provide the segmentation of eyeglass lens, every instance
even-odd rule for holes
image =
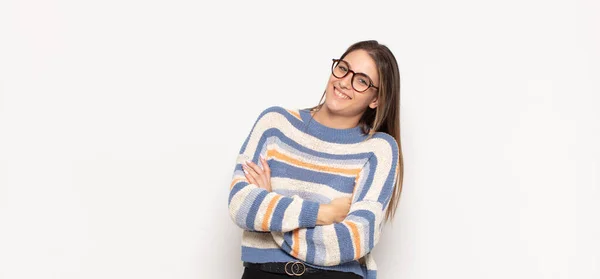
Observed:
[[[355,73],[352,78],[352,85],[355,90],[359,92],[366,91],[370,86],[370,78],[363,74],[359,73]],[[344,61],[335,61],[332,68],[332,72],[334,76],[338,78],[342,78],[346,76],[350,72],[348,64]]]

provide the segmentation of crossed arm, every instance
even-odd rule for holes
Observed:
[[[278,245],[293,257],[316,265],[331,266],[359,259],[371,251],[379,239],[384,214],[390,199],[396,180],[398,158],[397,145],[388,139],[378,139],[386,147],[374,153],[360,172],[362,178],[358,182],[348,213],[334,221],[331,215],[331,204],[325,205],[302,199],[297,196],[288,197],[270,191],[270,173],[267,162],[260,159],[261,152],[264,148],[265,138],[262,134],[267,128],[268,121],[262,121],[263,111],[240,150],[231,185],[228,204],[231,218],[241,228],[254,231],[270,232]],[[245,171],[243,166],[245,161],[250,161]],[[260,166],[254,162],[259,162]]]
[[[295,229],[330,224],[335,221],[341,221],[348,211],[350,198],[337,200],[329,204],[321,204],[317,202],[303,199],[296,195],[289,197],[270,191],[270,170],[266,161],[261,160],[260,155],[264,149],[267,137],[264,133],[272,127],[273,118],[281,113],[279,108],[273,107],[266,109],[259,115],[241,148],[237,159],[230,187],[228,202],[230,217],[239,227],[247,230],[267,232],[272,231],[287,232]],[[250,168],[245,171],[243,165],[249,161]],[[250,169],[250,176],[246,173]],[[254,162],[261,164],[262,168]]]
[[[314,264],[324,266],[332,266],[360,259],[370,252],[378,242],[386,209],[391,196],[396,175],[396,164],[392,163],[384,157],[379,157],[372,156],[359,175],[364,178],[357,183],[357,188],[347,216],[342,221],[311,227],[298,228],[287,232],[271,231],[273,238],[282,249],[295,258]]]
[[[243,229],[264,232],[271,231],[286,232],[300,228],[331,224],[335,222],[341,222],[346,216],[349,211],[351,200],[348,196],[335,199],[327,204],[322,204],[312,201],[305,200],[297,196],[289,197],[271,192],[270,179],[270,169],[265,159],[260,158],[262,168],[250,161],[238,163],[231,186],[229,202],[229,209],[232,220]],[[243,170],[244,177],[240,174],[239,168]]]

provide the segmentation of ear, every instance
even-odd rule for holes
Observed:
[[[378,105],[378,96],[375,96],[375,97],[371,102],[369,105],[370,108],[375,109]]]

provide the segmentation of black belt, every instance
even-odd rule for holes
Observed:
[[[268,272],[275,273],[286,274],[292,276],[300,276],[305,273],[311,273],[328,272],[325,270],[319,269],[307,266],[303,263],[299,261],[291,261],[287,262],[280,262],[258,263],[254,263],[244,262],[242,266],[257,269]]]

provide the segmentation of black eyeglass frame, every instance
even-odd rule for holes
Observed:
[[[332,64],[331,71],[333,76],[339,79],[341,79],[348,75],[348,73],[352,72],[351,85],[354,90],[358,92],[365,92],[372,87],[378,90],[379,88],[376,86],[374,86],[372,79],[367,75],[364,73],[357,73],[350,69],[349,67],[349,63],[346,61],[342,59],[337,59],[333,58],[332,60]],[[361,91],[357,90],[354,86],[354,78],[356,77],[356,73],[364,76],[368,78],[369,83],[368,87],[365,90]],[[339,63],[340,62],[344,62],[347,66],[348,64],[348,69],[347,71],[343,76],[339,77],[335,75],[334,70],[337,62],[338,65]]]

